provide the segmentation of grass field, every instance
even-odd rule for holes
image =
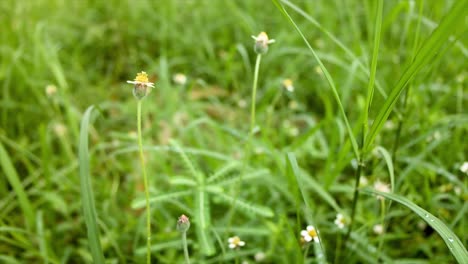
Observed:
[[[283,263],[468,263],[468,118],[467,106],[468,47],[468,1],[298,0],[249,1],[185,0],[163,1],[122,1],[0,0],[0,263],[149,263]],[[150,81],[156,86],[140,101],[133,96],[131,81],[143,70],[150,77],[135,86],[145,89]],[[275,43],[268,44],[268,52],[259,55],[254,51],[255,38],[264,30]],[[148,219],[151,235],[148,251]]]

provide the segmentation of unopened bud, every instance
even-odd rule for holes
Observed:
[[[190,222],[188,217],[184,215],[181,215],[178,220],[177,223],[177,230],[182,233],[187,231],[190,227]]]

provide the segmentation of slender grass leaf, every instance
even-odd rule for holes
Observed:
[[[386,163],[390,178],[392,192],[396,191],[395,190],[395,183],[394,168],[392,158],[389,152],[384,148],[380,146],[379,146],[375,149],[380,153],[381,153]]]
[[[34,229],[34,222],[36,218],[35,216],[35,212],[27,195],[22,184],[17,172],[14,167],[9,155],[5,148],[3,146],[0,141],[0,164],[10,185],[11,185],[18,199],[20,207],[24,215],[25,223],[28,230]]]
[[[315,26],[335,43],[339,47],[347,54],[349,58],[351,58],[353,62],[356,62],[359,67],[366,75],[366,76],[370,76],[370,72],[357,56],[348,48],[335,36],[330,32],[323,27],[320,23],[311,16],[306,13],[297,6],[289,1],[285,0],[281,0],[283,3],[302,16],[310,22]],[[376,79],[376,86],[383,98],[387,98],[387,95],[385,91]]]
[[[297,184],[301,192],[304,202],[306,205],[307,215],[309,219],[308,220],[312,222],[312,225],[314,223],[313,216],[311,210],[310,204],[309,204],[305,189],[299,177],[300,173],[299,167],[295,156],[294,153],[287,153],[286,158],[287,156],[287,163],[289,168],[295,176]],[[322,243],[322,239],[320,239],[318,245],[314,245],[314,250],[317,256],[321,256],[320,259],[320,263],[326,263],[326,257],[324,248]],[[320,234],[318,234],[319,238],[320,238]]]
[[[405,206],[411,210],[418,215],[440,235],[448,247],[450,251],[455,258],[459,263],[468,263],[468,252],[464,245],[457,236],[453,233],[449,227],[436,217],[406,198],[402,196],[396,194],[380,192],[369,188],[362,189],[362,193],[379,195],[396,202],[401,204]]]
[[[371,106],[374,92],[374,87],[376,76],[377,63],[379,46],[380,46],[381,30],[382,22],[383,4],[383,0],[378,0],[376,9],[376,14],[374,38],[373,50],[369,80],[367,90],[367,94],[366,103],[364,111],[364,128],[363,133],[365,143],[365,136],[367,135],[368,127],[368,116],[369,110]]]
[[[397,83],[380,109],[372,125],[368,136],[365,141],[364,150],[367,151],[379,132],[382,128],[385,122],[392,111],[394,106],[402,91],[418,72],[425,66],[431,63],[433,59],[441,48],[443,44],[447,43],[453,31],[453,29],[463,25],[468,11],[467,0],[459,0],[454,3],[450,11],[442,20],[438,27],[433,32],[429,38],[424,41],[422,46],[418,51],[410,65],[405,70]]]
[[[88,240],[90,249],[94,263],[104,264],[104,257],[101,246],[99,236],[100,238],[97,220],[97,216],[95,207],[93,191],[92,189],[89,163],[88,142],[88,129],[93,106],[89,106],[83,117],[81,124],[79,146],[79,158],[81,197],[85,221],[87,228]]]
[[[302,38],[320,67],[331,89],[340,111],[343,117],[347,130],[349,138],[351,142],[356,159],[360,160],[359,159],[360,156],[357,142],[350,125],[345,111],[339,95],[333,80],[330,74],[321,60],[305,36],[289,14],[278,0],[272,0],[280,11],[294,27]]]

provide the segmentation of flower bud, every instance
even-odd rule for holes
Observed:
[[[188,217],[184,215],[181,215],[178,220],[177,223],[177,230],[182,233],[186,232],[190,227],[190,222]]]
[[[265,32],[261,32],[257,37],[253,36],[251,37],[255,40],[254,51],[258,54],[263,54],[267,53],[268,49],[268,45],[275,42],[274,38],[270,40]]]

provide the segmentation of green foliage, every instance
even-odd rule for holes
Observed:
[[[98,219],[96,211],[93,190],[91,182],[90,168],[89,167],[90,159],[88,151],[88,130],[91,114],[94,107],[90,106],[86,111],[84,115],[81,123],[79,147],[79,156],[80,178],[81,199],[83,206],[83,212],[87,228],[88,242],[90,251],[91,251],[94,263],[104,263],[104,257],[101,246],[98,224]]]
[[[0,42],[0,263],[85,263],[100,262],[113,263],[143,263],[146,256],[145,199],[136,133],[136,104],[129,81],[139,72],[146,71],[155,87],[145,99],[142,120],[143,151],[148,177],[151,211],[151,254],[153,263],[183,263],[183,248],[176,226],[179,215],[187,215],[192,223],[186,237],[192,263],[251,263],[264,253],[264,263],[373,263],[439,263],[466,262],[468,177],[460,168],[468,160],[465,140],[468,130],[466,83],[467,73],[466,20],[467,0],[447,1],[306,1],[286,0],[264,1],[146,1],[71,1],[49,0],[21,1],[0,0],[1,26]],[[346,229],[340,229],[333,223],[338,213],[350,218],[353,201],[353,189],[358,164],[369,188],[377,181],[388,183],[393,191],[383,202],[370,195],[358,195],[353,232],[345,242]],[[253,38],[263,31],[276,41],[262,57],[258,78],[255,124],[260,128],[249,140],[250,107],[255,56]],[[321,244],[301,244],[300,231],[313,224],[320,230]],[[247,244],[238,250],[230,250],[227,240],[237,235]],[[99,122],[92,122],[91,104],[100,109]],[[282,80],[292,79],[294,93],[282,88]],[[177,72],[187,76],[185,85],[172,80]],[[374,233],[374,226],[383,222],[384,233]]]

